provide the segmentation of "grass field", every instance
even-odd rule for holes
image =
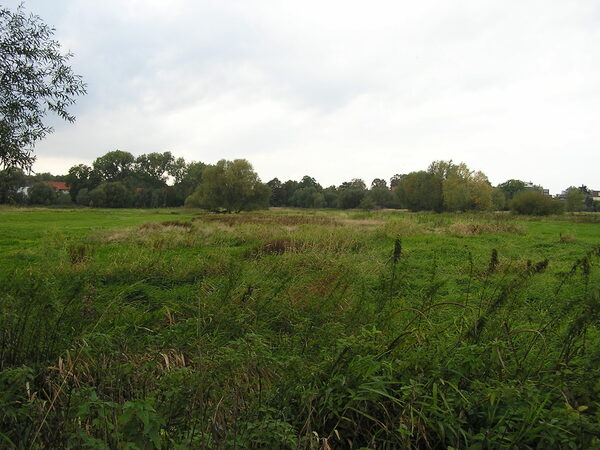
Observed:
[[[0,447],[174,448],[588,448],[600,445],[600,218],[596,214],[539,219],[501,214],[436,214],[393,211],[363,212],[285,210],[217,216],[192,210],[160,210],[22,209],[0,208]]]

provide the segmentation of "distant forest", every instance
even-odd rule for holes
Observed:
[[[377,177],[368,186],[363,179],[352,179],[337,186],[324,187],[314,178],[308,175],[299,180],[280,181],[277,177],[263,184],[248,161],[241,159],[230,161],[222,160],[213,165],[176,158],[169,152],[144,154],[137,157],[128,152],[115,150],[97,158],[91,166],[80,164],[70,168],[67,175],[58,176],[47,173],[28,175],[17,169],[0,170],[0,203],[20,205],[74,205],[111,208],[197,207],[220,212],[234,212],[275,207],[324,208],[349,209],[358,208],[367,210],[384,208],[405,209],[413,211],[467,211],[512,210],[517,213],[530,214],[553,214],[568,211],[600,211],[600,194],[584,186],[567,188],[558,198],[553,198],[541,187],[519,180],[511,179],[494,187],[483,172],[471,170],[466,164],[449,161],[435,161],[425,170],[395,175],[388,181]]]

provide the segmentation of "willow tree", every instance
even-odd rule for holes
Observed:
[[[85,86],[80,76],[75,74],[67,64],[72,55],[71,53],[61,53],[60,43],[53,39],[54,29],[47,25],[36,15],[26,14],[21,5],[14,12],[6,8],[0,8],[0,167],[30,169],[34,161],[33,150],[34,144],[53,131],[52,127],[43,121],[48,112],[54,113],[66,121],[72,122],[76,119],[68,110],[78,96],[85,93]]]
[[[189,207],[198,207],[214,211],[237,212],[249,210],[268,208],[271,192],[269,187],[261,181],[249,162],[244,159],[237,159],[233,161],[221,160],[216,164],[204,168],[202,182],[186,200],[185,205]]]

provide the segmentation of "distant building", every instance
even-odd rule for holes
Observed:
[[[588,189],[586,194],[585,194],[587,198],[591,198],[593,202],[600,202],[600,191],[596,190]],[[562,200],[566,200],[568,190],[563,190],[561,193],[556,195],[555,198]]]
[[[44,181],[43,183],[49,186],[54,188],[57,192],[64,193],[69,193],[70,189],[65,182],[59,181]]]
[[[533,190],[537,190],[541,192],[544,195],[548,197],[551,197],[549,190],[550,189],[545,189],[542,187],[538,185],[534,185],[532,182],[527,182],[529,183],[525,183],[525,189]]]

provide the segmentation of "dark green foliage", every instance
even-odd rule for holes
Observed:
[[[74,103],[77,96],[85,93],[85,86],[80,76],[74,74],[72,70],[67,64],[72,54],[62,54],[58,41],[53,40],[54,29],[44,23],[39,16],[27,14],[20,5],[15,12],[0,6],[0,167],[6,168],[15,167],[30,169],[34,159],[31,154],[34,144],[52,132],[52,127],[44,123],[44,118],[49,110],[63,119],[72,122],[76,119],[68,111],[68,107]]]
[[[66,184],[69,186],[69,192],[73,200],[80,204],[85,204],[80,202],[78,200],[78,194],[83,188],[87,192],[95,188],[101,181],[96,171],[94,174],[89,166],[82,164],[70,168],[65,179]],[[90,202],[88,201],[85,205]]]
[[[371,182],[371,188],[368,193],[367,197],[371,203],[375,206],[379,208],[388,208],[393,206],[394,198],[393,194],[390,189],[389,189],[385,180],[376,178]]]
[[[73,202],[71,197],[69,193],[61,192],[57,192],[56,194],[56,198],[54,202],[55,205],[64,206],[69,206],[73,204]]]
[[[315,187],[311,186],[309,187],[303,187],[296,190],[292,196],[289,202],[291,206],[301,207],[306,208],[322,208],[326,206],[324,195],[320,192]]]
[[[171,152],[165,152],[163,153],[152,153],[140,155],[135,161],[135,172],[134,177],[137,181],[137,187],[145,187],[158,188],[165,187],[168,175],[172,173],[175,160]]]
[[[548,197],[538,190],[532,189],[528,189],[515,195],[515,196],[510,205],[512,211],[518,214],[541,215],[559,214],[563,212],[564,206],[561,202]]]
[[[517,194],[526,189],[526,183],[520,180],[512,179],[498,185],[498,189],[504,194],[507,204],[511,202],[515,196]]]
[[[133,206],[133,200],[134,196],[132,191],[126,184],[119,182],[103,182],[96,188],[89,192],[90,206],[98,207],[119,208],[129,207]]]
[[[324,189],[323,192],[323,196],[325,203],[325,207],[330,208],[337,208],[337,207],[339,200],[338,190],[337,190],[334,185]]]
[[[135,158],[131,153],[119,150],[115,150],[107,153],[104,155],[96,159],[93,164],[93,169],[99,180],[107,182],[124,182],[130,179],[134,172],[135,167],[134,166]]]
[[[361,202],[367,193],[366,186],[363,180],[358,179],[354,179],[349,182],[345,182],[340,185],[337,191],[338,193],[338,207],[342,209],[350,209],[359,207]]]
[[[57,194],[54,188],[42,182],[37,182],[30,187],[28,193],[28,202],[33,205],[50,205],[54,204],[57,198]]]
[[[25,197],[21,190],[25,185],[25,176],[22,170],[15,168],[7,168],[9,169],[0,170],[0,204],[19,204],[24,203]]]
[[[283,206],[287,203],[287,198],[285,198],[281,181],[277,178],[275,178],[266,183],[271,190],[271,197],[269,203],[272,206],[278,207]]]
[[[404,175],[397,183],[395,192],[399,199],[400,205],[405,208],[415,211],[429,210],[438,212],[442,210],[442,191],[441,180],[433,174],[425,171],[420,171]]]
[[[78,205],[85,206],[89,206],[91,199],[89,192],[87,188],[83,188],[78,191],[77,197],[76,195],[76,202]]]
[[[585,202],[586,196],[585,192],[583,192],[578,188],[571,186],[566,191],[565,205],[565,209],[570,212],[575,212],[584,210],[586,206]]]
[[[156,208],[163,207],[167,206],[168,198],[168,192],[169,190],[166,186],[162,188],[138,188],[135,190],[133,203],[136,207],[147,208]]]
[[[214,211],[224,210],[228,212],[236,212],[267,208],[271,192],[268,186],[262,183],[250,164],[245,160],[238,160],[230,161],[222,160],[213,166],[207,166],[203,172],[203,181],[192,195],[186,199],[186,206],[193,207],[199,207]]]

